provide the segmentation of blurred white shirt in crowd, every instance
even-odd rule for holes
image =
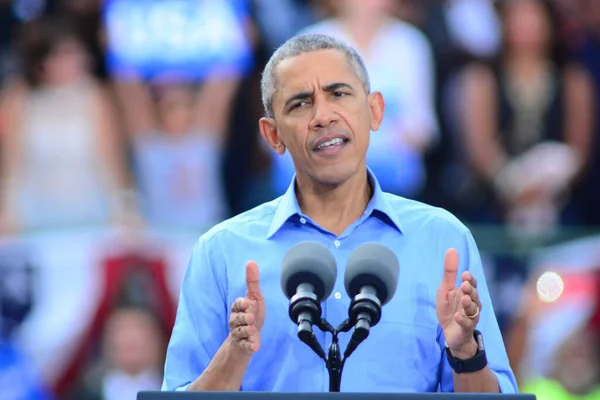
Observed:
[[[491,57],[497,54],[501,44],[501,28],[500,21],[497,14],[494,9],[493,2],[486,0],[449,0],[447,6],[447,24],[454,41],[464,49],[477,56],[487,58]]]
[[[102,388],[104,400],[135,400],[139,391],[159,391],[162,381],[162,375],[154,371],[146,371],[138,375],[134,376],[129,375],[120,371],[109,371],[105,377],[103,383]]]

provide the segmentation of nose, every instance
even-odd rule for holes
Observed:
[[[313,117],[311,121],[311,128],[314,129],[325,128],[334,123],[338,121],[338,117],[333,104],[322,97],[317,97],[315,101],[313,108]]]

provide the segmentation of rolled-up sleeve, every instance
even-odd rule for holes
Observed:
[[[180,291],[176,319],[167,350],[162,391],[185,391],[200,375],[206,368],[226,338],[228,333],[227,317],[228,313],[227,298],[227,284],[225,266],[220,258],[214,256],[214,237],[209,238],[205,235],[200,238],[194,247],[183,279]]]
[[[514,374],[511,370],[502,335],[495,315],[477,246],[470,232],[466,231],[464,235],[464,245],[459,250],[460,266],[457,281],[464,270],[469,272],[477,279],[477,288],[482,306],[479,321],[477,328],[482,334],[489,368],[496,374],[501,393],[518,393],[518,387]],[[446,392],[452,392],[454,388],[453,374],[445,353],[445,338],[442,331],[439,337],[439,343],[442,349],[440,390]]]

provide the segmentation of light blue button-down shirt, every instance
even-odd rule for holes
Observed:
[[[477,279],[482,308],[478,329],[483,333],[489,366],[496,373],[502,393],[515,393],[517,388],[490,299],[478,250],[469,230],[447,211],[383,192],[370,170],[369,177],[375,192],[363,215],[339,236],[320,227],[300,210],[292,183],[283,196],[219,224],[200,237],[195,246],[182,284],[176,321],[167,353],[163,390],[185,390],[202,373],[227,337],[231,304],[246,293],[245,265],[248,260],[257,260],[260,272],[260,284],[266,300],[266,319],[261,335],[261,348],[252,358],[242,384],[242,391],[329,391],[329,377],[324,361],[297,338],[297,328],[288,315],[288,301],[280,287],[281,262],[287,250],[300,241],[317,241],[329,248],[337,260],[338,274],[333,293],[322,305],[323,316],[335,327],[348,317],[349,298],[344,289],[344,270],[350,253],[362,243],[376,241],[392,249],[400,261],[399,283],[394,298],[383,308],[381,321],[372,328],[369,336],[350,357],[344,367],[341,386],[342,392],[420,392],[453,390],[453,375],[445,355],[445,339],[436,317],[436,292],[442,280],[445,253],[450,247],[459,250],[460,264],[457,285],[462,271],[469,270]],[[332,335],[323,333],[315,327],[316,336],[327,352]],[[351,332],[339,335],[342,353],[350,337]]]

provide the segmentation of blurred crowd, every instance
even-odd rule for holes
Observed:
[[[193,241],[213,224],[281,195],[292,181],[292,157],[271,152],[259,136],[258,119],[264,116],[260,94],[260,73],[273,50],[294,34],[314,32],[332,35],[352,44],[364,58],[374,90],[382,91],[387,109],[381,130],[372,133],[367,162],[386,191],[448,209],[467,224],[502,226],[525,237],[547,235],[567,227],[600,228],[600,54],[600,0],[0,0],[0,235],[0,306],[2,313],[0,351],[0,399],[133,399],[137,390],[159,388],[165,342],[169,334],[180,274]],[[525,357],[535,327],[565,323],[563,318],[540,323],[547,307],[531,297],[534,273],[517,301],[524,305],[506,330],[507,346],[521,384],[544,399],[568,399],[584,394],[600,399],[598,349],[593,306],[585,313],[562,312],[581,318],[554,343],[556,362]],[[599,240],[576,251],[589,254],[587,284],[570,297],[594,305],[597,277],[590,270],[600,265]],[[162,252],[166,242],[175,243],[175,256]]]

